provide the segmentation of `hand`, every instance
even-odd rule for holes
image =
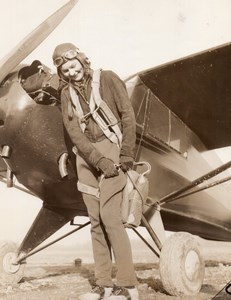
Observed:
[[[113,177],[119,175],[119,171],[116,167],[113,161],[107,158],[101,158],[97,164],[97,168],[102,171],[103,175],[104,173],[105,178]]]
[[[131,169],[133,168],[134,159],[131,157],[125,156],[121,156],[120,160],[121,168],[124,172],[126,172]]]

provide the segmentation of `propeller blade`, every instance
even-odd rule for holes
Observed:
[[[42,42],[46,39],[49,35],[61,22],[76,4],[79,0],[71,0],[64,5],[44,21],[29,34],[25,38],[19,42],[17,46],[12,49],[0,62],[0,82],[2,82],[5,77],[24,59]]]

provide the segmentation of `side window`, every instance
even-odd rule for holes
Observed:
[[[183,154],[187,151],[187,128],[185,124],[174,114],[171,111],[171,131],[169,145],[173,148],[179,152]]]
[[[175,150],[179,153],[183,155],[186,153],[188,146],[188,141],[187,137],[190,131],[188,127],[164,104],[149,89],[142,83],[138,76],[136,76],[126,82],[127,90],[135,113],[138,133],[143,134],[147,137],[151,139],[156,139],[167,145]]]
[[[145,117],[145,113],[147,109],[147,89],[141,82],[140,84],[140,80],[137,76],[134,81],[136,82],[127,82],[127,88],[128,94],[131,100],[131,101],[134,111],[136,118],[136,120],[137,124],[142,126],[144,123]]]
[[[167,144],[169,144],[169,131],[170,127],[169,120],[169,110],[152,94],[150,94],[149,100],[150,102],[148,114],[149,112],[149,115],[147,127],[147,135],[151,137],[156,138],[162,141]]]
[[[179,153],[184,154],[187,150],[187,129],[186,125],[159,100],[154,94],[150,93],[149,102],[149,107],[148,112],[149,114],[146,134],[151,138],[155,138],[161,141],[174,149]]]

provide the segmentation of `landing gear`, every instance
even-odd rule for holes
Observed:
[[[142,218],[143,224],[150,234],[155,245],[153,248],[146,240],[145,242],[156,255],[159,259],[159,269],[160,277],[164,290],[169,294],[173,296],[192,296],[197,294],[200,290],[204,279],[205,267],[204,260],[201,254],[199,242],[194,236],[187,232],[178,232],[173,234],[168,238],[166,237],[160,211],[153,206],[152,209],[148,209]],[[155,228],[155,233],[153,229],[153,228]]]
[[[24,271],[24,268],[25,264],[22,264],[16,263],[17,259],[17,245],[11,242],[0,242],[0,282],[3,284],[13,284],[17,283],[22,279]]]
[[[159,268],[161,280],[164,288],[170,295],[179,296],[192,295],[196,295],[200,290],[203,282],[205,266],[204,268],[204,261],[200,253],[200,247],[198,242],[191,234],[184,232],[179,232],[174,234],[164,242],[160,255]]]

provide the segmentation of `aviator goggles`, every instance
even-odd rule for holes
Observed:
[[[71,50],[66,51],[62,56],[58,57],[53,60],[54,65],[58,68],[59,67],[68,60],[70,60],[76,58],[80,52],[78,49],[74,50],[70,49]]]

